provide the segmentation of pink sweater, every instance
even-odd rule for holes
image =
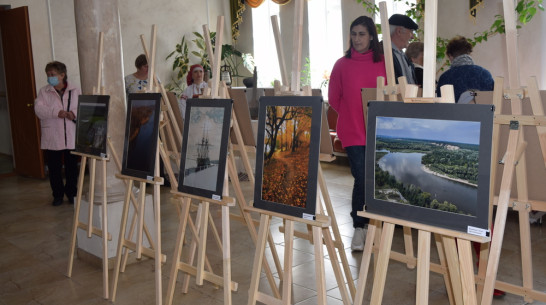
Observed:
[[[373,54],[371,50],[364,53],[359,53],[353,49],[351,51],[351,58],[341,57],[335,64],[332,70],[329,83],[329,104],[338,114],[338,118],[336,130],[344,148],[345,147],[359,145],[366,145],[366,128],[364,124],[361,91],[362,88],[376,88],[377,77],[382,76],[386,78],[386,73],[384,59],[376,63],[373,62]]]

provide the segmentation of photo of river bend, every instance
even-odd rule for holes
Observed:
[[[480,122],[405,118],[387,117],[376,117],[375,186],[374,199],[411,205],[471,216],[476,216],[480,128]]]

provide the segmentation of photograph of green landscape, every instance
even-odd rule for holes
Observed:
[[[415,118],[386,117],[376,116],[374,199],[469,216],[476,216],[478,194],[478,175],[480,140],[480,122]]]

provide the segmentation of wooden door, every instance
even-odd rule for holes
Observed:
[[[6,80],[6,88],[11,125],[14,158],[15,162],[14,167],[17,174],[31,177],[44,178],[44,160],[40,145],[40,130],[39,121],[34,112],[34,101],[36,97],[36,91],[28,12],[28,7],[21,7],[13,9],[0,11],[0,23]]]

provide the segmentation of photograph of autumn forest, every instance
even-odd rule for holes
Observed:
[[[312,107],[296,106],[266,106],[264,145],[263,174],[261,194],[263,200],[292,206],[305,208],[308,189],[309,156],[311,133]]]
[[[480,126],[480,122],[388,117],[377,117],[376,124],[376,130],[374,198],[386,201],[410,205],[470,216],[476,216],[477,202]]]

